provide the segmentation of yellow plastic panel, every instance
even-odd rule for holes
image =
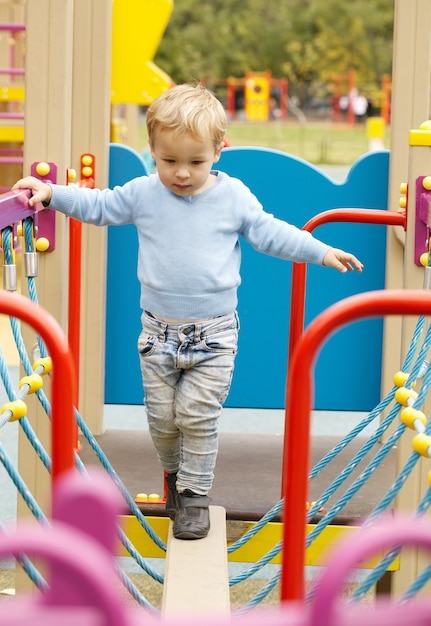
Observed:
[[[111,102],[117,104],[126,104],[131,103],[148,105],[162,93],[171,87],[173,81],[163,70],[153,63],[153,61],[173,9],[173,0],[113,0],[112,55],[111,82]]]
[[[234,562],[255,563],[265,555],[282,539],[282,524],[277,522],[269,522],[258,533],[243,546],[228,556],[229,561]],[[328,525],[306,551],[305,566],[320,566],[326,561],[327,553],[341,540],[345,540],[348,536],[353,536],[358,532],[358,528],[353,526]],[[148,558],[165,558],[165,553],[157,547],[145,532],[136,518],[124,515],[120,518],[123,529],[141,555]],[[147,517],[148,522],[163,541],[167,542],[169,518],[163,517]],[[360,566],[366,569],[375,568],[383,554],[382,552]],[[400,557],[397,557],[386,571],[397,571],[400,567]],[[281,552],[270,563],[275,564],[280,564],[282,560]],[[255,525],[255,522],[250,522],[244,529],[243,534]],[[307,533],[313,529],[315,525],[307,524]],[[119,554],[123,556],[128,554],[121,548]]]
[[[3,142],[23,143],[24,139],[24,126],[4,126],[0,125],[0,142],[5,143]]]

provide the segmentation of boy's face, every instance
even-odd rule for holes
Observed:
[[[213,163],[218,162],[222,146],[216,151],[211,140],[201,140],[188,133],[178,135],[168,131],[159,131],[150,146],[152,156],[156,163],[159,176],[162,183],[171,191],[179,196],[196,195],[202,192],[214,183],[215,178],[209,175]]]

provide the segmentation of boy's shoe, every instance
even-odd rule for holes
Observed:
[[[177,474],[173,473],[174,474],[165,474],[165,479],[167,487],[166,502],[165,508],[168,515],[171,520],[175,519],[176,510],[177,506],[177,492],[176,488]]]
[[[186,489],[183,493],[177,493],[177,508],[173,526],[173,536],[178,539],[200,539],[206,537],[210,529],[209,508],[208,508],[211,501],[208,496],[200,496]]]

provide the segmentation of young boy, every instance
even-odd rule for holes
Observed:
[[[210,529],[208,493],[212,485],[218,442],[218,419],[231,384],[238,339],[237,290],[240,283],[240,236],[257,250],[287,260],[320,264],[343,272],[362,269],[362,263],[351,254],[324,244],[311,235],[265,212],[256,197],[240,181],[212,168],[223,148],[227,124],[225,111],[215,96],[202,86],[178,85],[163,94],[149,107],[146,120],[151,153],[157,167],[157,173],[136,179],[112,190],[84,189],[73,186],[48,185],[31,176],[19,180],[12,189],[27,188],[32,192],[31,205],[41,202],[76,219],[101,226],[111,224],[136,224],[139,239],[138,274],[141,286],[142,330],[138,342],[149,430],[165,473],[168,490],[166,509],[173,522],[173,533],[176,538],[197,539],[205,537]]]

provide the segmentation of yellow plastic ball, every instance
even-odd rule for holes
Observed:
[[[431,176],[425,176],[422,181],[422,185],[424,189],[431,190]]]
[[[31,374],[31,375],[23,377],[19,382],[19,388],[21,388],[25,385],[28,385],[29,389],[28,392],[29,394],[34,393],[40,389],[43,385],[43,380],[41,376],[36,373]]]
[[[407,380],[409,375],[407,373],[400,371],[399,371],[394,375],[393,379],[394,383],[397,387],[401,387],[405,384]]]
[[[87,166],[89,166],[93,164],[93,158],[91,155],[87,154],[82,156],[81,161],[82,165]]]
[[[417,394],[414,390],[405,388],[406,387],[401,387],[396,390],[395,395],[395,400],[400,404],[404,406],[408,406],[408,400],[411,399],[415,399],[417,398]]]
[[[420,255],[420,262],[423,267],[427,267],[429,262],[429,252],[425,252]]]
[[[413,438],[412,445],[413,449],[419,454],[424,457],[430,458],[431,437],[423,433],[417,435]]]
[[[39,367],[43,368],[42,376],[43,375],[51,373],[52,369],[52,358],[48,356],[49,357],[42,357],[33,362],[32,368],[34,371]]]
[[[408,188],[408,183],[405,182],[400,184],[400,194],[405,195],[407,194]]]
[[[155,493],[150,493],[148,497],[148,501],[153,502],[159,502],[160,500],[161,499],[159,494]]]
[[[12,415],[9,421],[15,421],[22,418],[22,417],[26,416],[27,412],[27,406],[25,402],[21,400],[16,400],[9,402],[4,405],[1,410],[1,414],[5,413],[9,410]]]
[[[44,237],[41,237],[36,240],[36,242],[35,246],[37,251],[44,252],[49,249],[50,243],[48,239]]]
[[[36,171],[38,175],[43,177],[47,176],[50,172],[50,166],[47,162],[41,162],[36,165]]]
[[[145,493],[138,493],[135,498],[135,502],[137,503],[141,503],[149,501],[148,500],[148,495]]]
[[[90,166],[86,166],[82,168],[82,175],[87,178],[92,176],[93,174],[93,170]]]
[[[412,407],[405,407],[400,414],[400,418],[403,423],[408,427],[415,430],[415,421],[418,420],[425,426],[427,422],[426,416],[423,412]]]
[[[399,200],[399,207],[402,209],[406,209],[407,205],[407,198],[405,196],[401,196]]]
[[[422,123],[419,128],[421,130],[431,130],[431,120],[427,120]]]
[[[75,181],[77,177],[76,170],[74,169],[68,169],[67,172],[67,176],[68,182],[73,182]]]

